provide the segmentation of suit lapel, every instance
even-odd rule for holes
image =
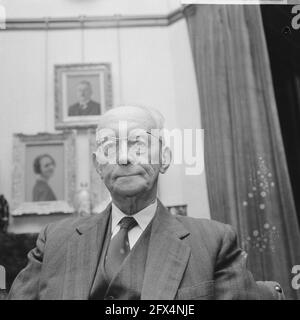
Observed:
[[[88,299],[89,294],[95,275],[98,263],[99,256],[103,245],[106,231],[109,221],[111,208],[111,204],[102,213],[92,218],[87,222],[77,227],[69,241],[66,258],[66,273],[63,290],[63,299],[72,300],[84,300]]]
[[[141,299],[146,300],[171,300],[175,297],[189,258],[191,249],[182,239],[188,235],[189,233],[180,222],[165,209],[159,200],[156,214],[154,218],[152,228],[149,246],[145,273],[144,282],[142,290]]]

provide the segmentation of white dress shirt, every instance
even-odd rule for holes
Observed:
[[[157,207],[157,199],[155,202],[150,204],[150,205],[130,217],[134,217],[137,222],[137,225],[131,229],[128,233],[129,244],[131,250],[143,232],[151,221],[155,214]],[[112,230],[111,228],[112,234],[112,239],[120,229],[119,223],[123,217],[129,216],[125,214],[112,202]]]

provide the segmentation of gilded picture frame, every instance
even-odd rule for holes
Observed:
[[[74,212],[73,206],[73,202],[76,186],[76,140],[74,131],[69,130],[59,134],[45,133],[41,133],[34,135],[27,135],[19,133],[13,135],[13,161],[12,184],[12,204],[11,208],[12,216],[35,215],[47,215],[55,213],[61,213],[70,214]]]
[[[55,80],[55,129],[76,128],[83,128],[96,127],[100,115],[112,107],[112,88],[111,67],[110,63],[87,63],[83,64],[67,64],[54,66]]]

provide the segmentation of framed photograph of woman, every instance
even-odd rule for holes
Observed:
[[[75,140],[73,132],[66,132],[59,134],[55,134],[43,133],[35,135],[14,134],[13,164],[13,193],[12,214],[16,216],[27,214],[73,213],[73,209],[72,204],[76,186],[75,149]]]
[[[81,64],[55,65],[55,123],[56,129],[70,128],[93,127],[97,125],[97,121],[100,115],[108,109],[112,107],[112,92],[111,71],[110,64],[106,63],[99,63],[95,64]]]

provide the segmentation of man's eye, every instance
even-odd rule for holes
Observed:
[[[136,141],[133,145],[132,143],[132,148],[137,155],[140,155],[144,153],[147,148],[147,144],[145,142],[141,141]]]
[[[143,145],[144,143],[142,141],[138,140],[133,140],[135,141],[130,141],[129,144],[129,146],[139,147]]]
[[[103,143],[102,149],[105,156],[107,156],[114,152],[115,152],[116,148],[116,143],[114,142],[108,142],[104,144]]]

